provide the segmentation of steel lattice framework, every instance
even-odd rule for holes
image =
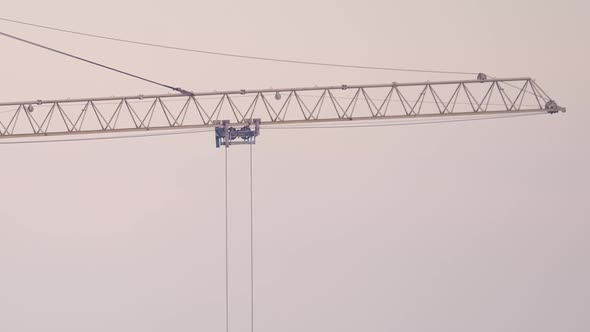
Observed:
[[[349,85],[299,88],[227,91],[217,92],[153,95],[76,99],[46,100],[0,103],[0,137],[7,138],[154,130],[215,127],[223,120],[232,125],[245,125],[253,123],[254,118],[262,126],[268,125],[359,120],[368,120],[486,114],[536,112],[554,113],[566,110],[549,97],[532,78],[489,79],[481,76],[474,80],[466,80],[368,85]]]

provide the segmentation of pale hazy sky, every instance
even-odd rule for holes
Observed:
[[[370,65],[484,72],[499,76],[532,76],[569,112],[560,115],[437,125],[316,131],[264,131],[254,149],[255,169],[256,331],[479,331],[590,331],[590,206],[588,108],[590,8],[586,1],[381,1],[242,1],[238,2],[184,1],[6,1],[0,16],[93,33],[196,48],[263,56]],[[20,332],[41,331],[69,332],[224,331],[224,230],[223,151],[215,148],[212,134],[113,141],[0,146],[2,173],[0,185],[0,331]],[[239,60],[161,50],[78,37],[0,22],[0,30],[38,41],[191,90],[209,90],[436,80],[449,76],[323,68]],[[1,101],[159,93],[161,89],[2,38],[0,97]],[[230,153],[230,331],[249,331],[248,148],[231,148]]]

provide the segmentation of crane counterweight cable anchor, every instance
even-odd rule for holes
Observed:
[[[238,128],[234,127],[230,127],[230,120],[225,120],[217,121],[215,129],[215,133],[216,147],[218,148],[224,145],[227,149],[231,145],[243,145],[247,144],[251,145],[256,143],[256,138],[260,133],[260,119],[251,119],[245,121],[245,125]]]

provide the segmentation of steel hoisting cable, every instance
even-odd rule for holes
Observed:
[[[228,160],[227,147],[225,147],[225,303],[226,325],[226,332],[230,331],[229,330],[229,288],[228,255]]]
[[[251,289],[251,332],[255,331],[254,330],[254,258],[253,235],[253,151],[252,144],[250,144],[250,255]]]
[[[410,68],[399,68],[380,66],[373,66],[333,63],[302,60],[286,59],[247,55],[214,51],[188,48],[138,41],[88,33],[53,27],[0,17],[0,21],[10,22],[44,29],[94,38],[144,46],[188,52],[206,54],[210,55],[263,61],[307,65],[356,69],[407,72],[442,74],[463,75],[475,75],[480,74],[475,72],[456,71],[434,70]]]
[[[137,79],[169,89],[188,95],[192,95],[193,94],[181,88],[165,84],[140,76],[121,70],[100,63],[84,58],[62,51],[53,48],[34,42],[0,31],[0,35],[34,46],[40,48],[63,55],[84,62],[116,72]]]

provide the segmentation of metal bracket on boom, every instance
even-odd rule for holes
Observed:
[[[227,149],[231,145],[255,144],[256,138],[260,133],[260,119],[251,119],[246,121],[244,126],[240,128],[230,127],[230,120],[225,120],[219,121],[215,124],[219,125],[215,127],[215,133],[216,147],[218,148],[224,145]],[[240,137],[241,141],[233,141]],[[250,128],[253,124],[254,129]]]

